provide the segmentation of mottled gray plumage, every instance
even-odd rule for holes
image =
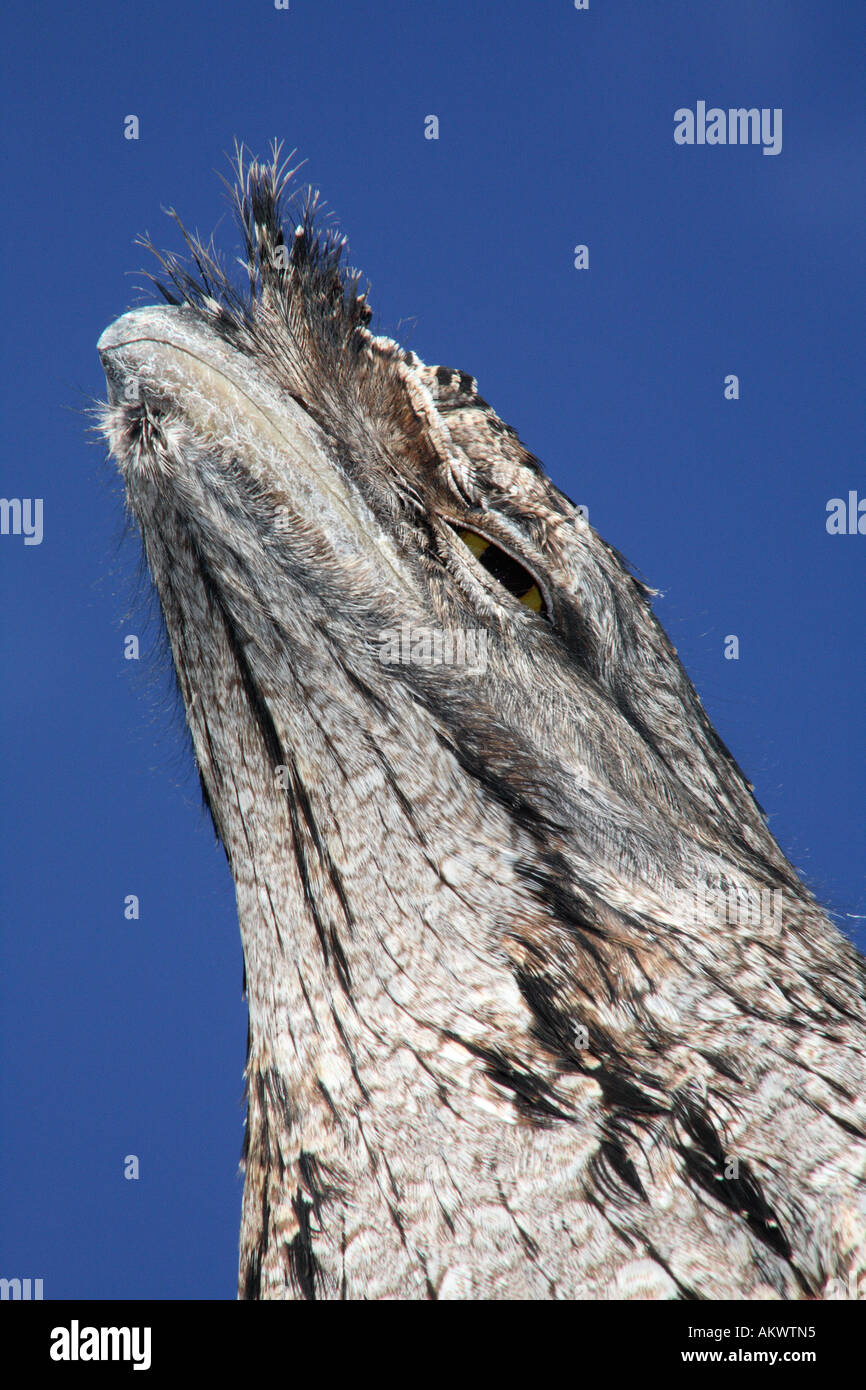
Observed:
[[[251,1298],[826,1298],[866,1268],[863,962],[822,913],[776,844],[738,767],[715,733],[639,583],[460,373],[434,367],[370,332],[367,302],[339,267],[341,243],[316,228],[314,199],[294,232],[280,212],[287,176],[275,163],[238,165],[237,203],[249,256],[249,293],[232,290],[212,251],[191,240],[195,269],[165,258],[169,304],[124,315],[99,340],[110,391],[103,421],[161,602],[205,794],[235,877],[249,1004],[248,1109],[239,1293]],[[487,634],[487,668],[380,661],[382,632],[402,626]],[[473,530],[536,579],[546,607],[534,613],[464,544],[459,528]],[[725,922],[720,897],[751,906]]]

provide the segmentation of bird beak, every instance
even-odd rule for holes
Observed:
[[[380,573],[384,563],[388,585],[403,595],[411,585],[401,554],[336,461],[334,444],[307,412],[245,353],[234,348],[194,310],[184,306],[153,306],[129,312],[110,325],[96,343],[108,384],[111,408],[144,406],[168,413],[172,423],[186,427],[198,447],[217,449],[239,461],[260,488],[283,504],[291,517],[316,518],[334,546],[374,560]],[[132,454],[124,465],[128,471],[137,465]]]

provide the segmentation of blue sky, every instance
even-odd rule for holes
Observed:
[[[841,0],[696,3],[506,3],[291,0],[291,6],[92,2],[85,6],[8,10],[2,21],[4,291],[2,496],[43,499],[43,543],[1,535],[3,752],[0,1276],[43,1278],[45,1297],[234,1297],[245,1032],[240,946],[230,876],[205,816],[172,685],[158,655],[134,538],[124,535],[121,489],[81,413],[104,389],[95,343],[104,326],[142,298],[140,232],[178,250],[167,206],[233,253],[236,239],[219,178],[236,135],[263,154],[275,135],[296,148],[349,238],[351,259],[370,278],[376,322],[430,361],[463,368],[599,529],[662,594],[655,605],[718,729],[753,782],[779,842],[815,891],[864,946],[864,535],[827,535],[828,499],[866,493],[862,430],[864,227],[862,58],[866,12]],[[783,149],[674,144],[674,111],[696,105],[782,109]],[[143,661],[123,662],[122,636],[141,635]],[[125,894],[141,897],[140,921],[124,920]],[[140,1180],[124,1181],[123,1157],[139,1155]],[[124,141],[123,118],[137,114],[142,138]],[[723,399],[727,374],[739,376],[740,400]],[[573,268],[575,245],[589,246],[589,270]],[[722,655],[729,633],[740,637],[739,661]],[[439,140],[424,140],[427,115],[439,116]]]

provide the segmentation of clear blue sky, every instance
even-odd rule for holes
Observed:
[[[80,413],[104,385],[94,343],[110,320],[141,299],[139,232],[177,250],[166,206],[234,252],[234,231],[217,176],[236,135],[262,153],[275,135],[296,147],[350,239],[351,259],[370,277],[376,322],[432,362],[464,368],[601,532],[663,593],[656,607],[720,732],[755,785],[777,839],[820,897],[865,942],[863,853],[866,536],[826,534],[827,500],[866,492],[862,424],[864,265],[864,8],[841,0],[728,0],[728,4],[595,0],[581,13],[567,0],[367,4],[295,0],[290,5],[90,1],[86,6],[7,7],[3,25],[4,422],[0,495],[44,498],[43,544],[2,535],[2,1068],[0,1072],[0,1276],[43,1278],[45,1297],[234,1297],[245,1023],[232,881],[208,823],[169,679],[157,660],[122,661],[122,635],[137,631],[147,654],[157,632],[136,592],[137,543],[123,536],[121,491]],[[697,105],[783,109],[783,149],[674,144],[674,111]],[[124,921],[125,894],[141,896],[140,921]],[[140,1181],[123,1180],[123,1156],[139,1155]],[[124,141],[122,120],[139,115],[141,140]],[[726,374],[739,375],[740,400],[722,398]],[[589,245],[589,270],[573,269],[575,244]],[[439,115],[440,140],[423,139],[426,115]],[[740,637],[740,660],[723,659],[726,635]]]

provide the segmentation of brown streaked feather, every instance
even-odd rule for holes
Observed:
[[[341,271],[342,239],[318,228],[314,196],[288,214],[286,166],[251,162],[238,150],[235,197],[247,258],[247,290],[234,288],[212,248],[187,237],[192,264],[161,256],[168,305],[123,316],[99,341],[110,389],[102,428],[121,469],[163,612],[203,785],[235,879],[250,1015],[239,1296],[250,1298],[827,1298],[866,1271],[864,964],[811,897],[773,838],[737,764],[717,735],[650,605],[650,595],[459,370],[429,366],[372,330],[357,276]],[[382,662],[383,634],[409,631],[483,635],[483,670],[452,660]]]

